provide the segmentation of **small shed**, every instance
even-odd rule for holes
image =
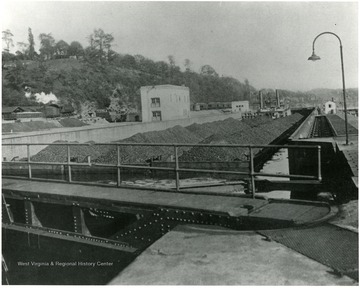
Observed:
[[[131,112],[127,114],[127,121],[130,122],[141,122],[141,115],[139,113]]]
[[[325,109],[325,114],[336,114],[336,106],[335,102],[331,101],[327,101],[325,104],[324,111]]]
[[[60,106],[56,104],[49,104],[44,106],[44,111],[45,117],[49,118],[53,118],[61,116],[60,115]]]
[[[18,106],[13,106],[15,107],[3,107],[2,110],[2,119],[5,120],[15,120],[16,118],[16,113],[22,112],[26,112],[24,111],[26,110]]]

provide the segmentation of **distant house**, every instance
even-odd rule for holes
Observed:
[[[53,118],[63,116],[61,117],[69,116],[73,115],[75,110],[71,104],[60,105],[53,103],[49,104],[46,104],[43,108],[43,112],[47,118]]]
[[[190,101],[189,88],[184,86],[166,85],[158,85],[156,86],[145,86],[141,87],[140,92],[141,92],[142,120],[144,122],[150,122],[171,120],[187,118],[190,118]]]
[[[325,114],[336,114],[336,104],[332,101],[327,101],[325,104],[324,111],[325,109]]]
[[[36,118],[40,118],[44,117],[44,114],[40,111],[38,106],[27,106],[21,107],[18,106],[14,107],[3,107],[2,112],[2,119],[4,120],[31,119]]]
[[[38,105],[40,106],[21,106],[21,109],[22,107],[25,111],[32,112],[41,112],[42,110],[42,106]]]
[[[20,112],[24,112],[26,110],[18,106],[13,106],[15,107],[3,107],[2,110],[2,119],[5,120],[16,120],[16,113]]]

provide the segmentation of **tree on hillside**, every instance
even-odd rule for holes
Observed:
[[[122,57],[121,57],[120,61],[120,65],[125,68],[132,69],[136,69],[137,64],[135,58],[131,55],[127,54]]]
[[[14,47],[13,41],[12,37],[14,36],[8,28],[7,30],[3,31],[2,32],[2,40],[5,42],[6,48],[3,49],[7,52],[11,51],[10,50],[10,47]]]
[[[140,63],[144,61],[146,59],[143,55],[137,54],[138,55],[134,55],[134,58],[137,64],[140,65]]]
[[[216,72],[214,68],[209,65],[205,65],[201,67],[200,72],[202,75],[209,76],[217,77],[219,76],[217,72]]]
[[[185,71],[188,72],[192,71],[191,70],[192,63],[191,62],[189,59],[185,59],[184,62]]]
[[[152,75],[153,78],[155,76],[157,72],[156,65],[154,61],[145,57],[141,55],[135,55],[134,57],[137,65],[137,69],[141,71]],[[154,83],[150,83],[153,85],[154,85]],[[167,71],[166,72],[167,74]]]
[[[18,49],[15,53],[17,61],[18,60],[25,60],[26,59],[26,55],[20,51]]]
[[[63,40],[59,40],[55,45],[54,50],[55,48],[55,53],[58,59],[59,58],[67,58],[68,54],[69,48],[70,47],[68,43]]]
[[[17,42],[17,45],[19,49],[19,51],[25,54],[27,49],[29,48],[29,44],[28,44],[24,42]]]
[[[51,34],[52,33],[44,34],[46,33],[42,33],[39,35],[40,45],[40,50],[39,48],[40,54],[45,60],[52,59],[55,51],[55,40]]]
[[[83,55],[84,54],[84,50],[82,45],[77,41],[73,41],[72,43],[71,41],[68,51],[69,56],[76,56],[78,59],[78,57]]]
[[[164,61],[159,61],[155,63],[156,73],[158,75],[163,78],[163,79],[167,77],[167,73],[169,70],[169,64],[168,64]]]
[[[168,55],[168,57],[169,63],[171,68],[175,67],[176,63],[175,61],[175,57],[172,55]]]
[[[90,46],[90,49],[88,49],[88,52],[91,52],[91,56],[93,57],[97,57],[100,62],[107,62],[109,54],[111,50],[111,45],[114,40],[114,37],[110,34],[106,33],[101,29],[95,29],[93,33],[88,38]]]
[[[250,91],[250,85],[248,79],[245,79],[244,83],[245,81],[246,95],[246,100],[250,100],[249,101],[251,100]]]
[[[2,51],[2,66],[4,69],[6,62],[16,60],[16,56],[13,54],[6,51]]]
[[[29,78],[33,75],[29,73],[27,66],[22,65],[18,60],[15,65],[6,70],[6,71],[3,75],[3,83],[2,87],[5,88],[5,87],[11,89],[9,90],[17,91],[24,94],[23,88],[23,84],[27,82],[29,82]]]
[[[183,84],[181,78],[182,78],[179,66],[176,66],[175,58],[173,55],[169,55],[168,57],[169,63],[169,77],[168,82],[171,84],[175,85],[179,85]]]
[[[94,115],[97,108],[97,106],[95,102],[88,101],[84,101],[80,103],[80,111],[79,111],[82,118],[87,118],[91,115]]]
[[[34,39],[31,28],[28,28],[28,34],[29,48],[28,55],[31,61],[32,60],[34,59],[35,52],[34,45],[35,47]]]

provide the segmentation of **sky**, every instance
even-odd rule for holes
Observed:
[[[1,31],[8,29],[14,34],[14,43],[28,41],[28,27],[32,28],[37,50],[39,46],[39,33],[51,33],[56,41],[63,40],[67,42],[78,41],[84,46],[88,46],[87,38],[95,29],[100,28],[114,36],[112,49],[121,54],[142,55],[155,61],[168,61],[168,56],[173,55],[177,65],[183,69],[185,58],[190,60],[194,71],[199,72],[201,66],[210,64],[220,75],[234,77],[242,82],[246,79],[257,89],[269,88],[305,91],[317,88],[342,88],[339,40],[333,35],[322,35],[315,42],[315,52],[322,60],[314,62],[306,60],[311,55],[313,39],[319,34],[328,31],[336,34],[342,39],[346,88],[358,88],[358,5],[356,1],[348,2],[341,1],[333,2],[258,2],[248,1],[214,2],[191,2],[185,1],[175,2],[95,1],[61,1],[17,1],[1,0]]]

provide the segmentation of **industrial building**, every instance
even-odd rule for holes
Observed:
[[[151,122],[171,120],[179,119],[190,118],[190,101],[189,88],[184,86],[166,85],[158,85],[156,86],[144,86],[140,88],[141,97],[142,122]]]
[[[250,110],[249,105],[249,101],[233,101],[232,100],[231,105],[232,112],[248,112]]]
[[[273,106],[271,102],[272,101],[267,100],[267,102],[264,98],[262,94],[262,91],[259,91],[259,96],[260,108],[258,113],[261,115],[265,115],[269,116],[273,118],[279,118],[289,116],[291,115],[291,110],[289,106],[285,106],[281,100],[280,99],[279,91],[277,90],[275,91],[276,97],[276,102]]]

